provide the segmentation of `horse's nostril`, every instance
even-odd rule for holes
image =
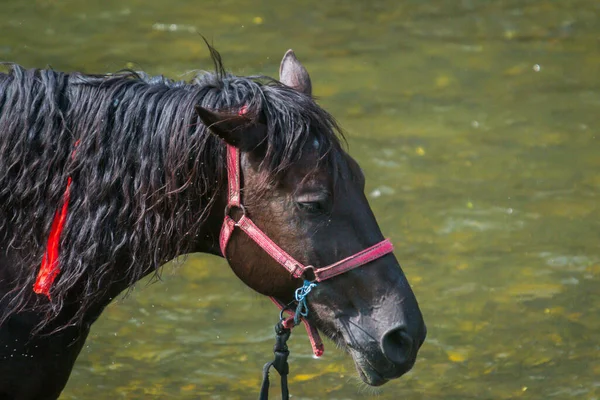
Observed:
[[[391,329],[384,334],[381,343],[381,349],[386,358],[391,362],[397,365],[408,363],[412,364],[414,361],[412,356],[413,350],[413,340],[406,331],[406,329],[402,326]]]

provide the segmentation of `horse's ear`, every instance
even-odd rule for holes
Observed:
[[[265,125],[259,122],[254,122],[246,116],[222,113],[211,111],[196,104],[195,109],[201,120],[213,134],[217,135],[227,143],[238,148],[242,151],[252,151],[258,148],[266,139],[267,129]]]
[[[289,49],[285,54],[281,62],[279,71],[280,81],[284,84],[297,90],[298,91],[310,96],[312,95],[312,86],[310,76],[305,68],[296,57],[293,50]]]

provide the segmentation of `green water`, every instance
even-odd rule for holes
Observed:
[[[551,1],[443,1],[284,1],[34,0],[4,0],[0,8],[0,58],[28,66],[104,73],[128,67],[185,78],[191,70],[212,68],[198,31],[208,37],[222,53],[227,68],[239,74],[262,73],[275,76],[283,52],[292,47],[311,73],[316,94],[347,130],[350,151],[365,169],[370,200],[384,233],[394,239],[396,253],[415,290],[430,332],[413,372],[374,391],[359,384],[350,358],[328,342],[324,358],[314,361],[305,335],[293,334],[291,391],[295,399],[600,399],[600,295],[600,168],[598,111],[600,104],[600,3],[591,0]],[[165,267],[162,283],[139,285],[132,296],[111,305],[95,325],[61,399],[206,399],[256,398],[262,364],[271,357],[272,327],[277,317],[271,304],[242,285],[220,258],[193,255],[182,268]]]

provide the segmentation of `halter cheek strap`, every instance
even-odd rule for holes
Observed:
[[[387,239],[344,259],[327,266],[318,268],[309,265],[305,266],[286,252],[273,241],[255,224],[247,214],[241,200],[240,175],[240,156],[239,151],[235,146],[227,145],[228,191],[228,202],[223,223],[220,234],[220,245],[221,253],[225,257],[228,244],[234,230],[238,228],[244,232],[259,246],[295,278],[310,277],[313,282],[321,282],[369,263],[393,251],[393,244]],[[323,344],[317,330],[304,318],[302,319],[311,342],[314,354],[318,357],[322,355],[324,351]],[[284,327],[292,327],[294,319],[298,320],[301,316],[296,316],[279,301],[271,297],[272,301],[281,309],[290,314],[290,318],[284,320]],[[231,217],[230,212],[234,207],[242,211],[242,215],[237,221]]]

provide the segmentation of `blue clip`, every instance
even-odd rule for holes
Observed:
[[[295,290],[295,299],[298,304],[295,312],[294,319],[294,324],[297,325],[300,323],[300,318],[308,316],[308,309],[306,297],[310,293],[313,288],[317,286],[315,283],[305,280],[304,281],[303,286]]]

